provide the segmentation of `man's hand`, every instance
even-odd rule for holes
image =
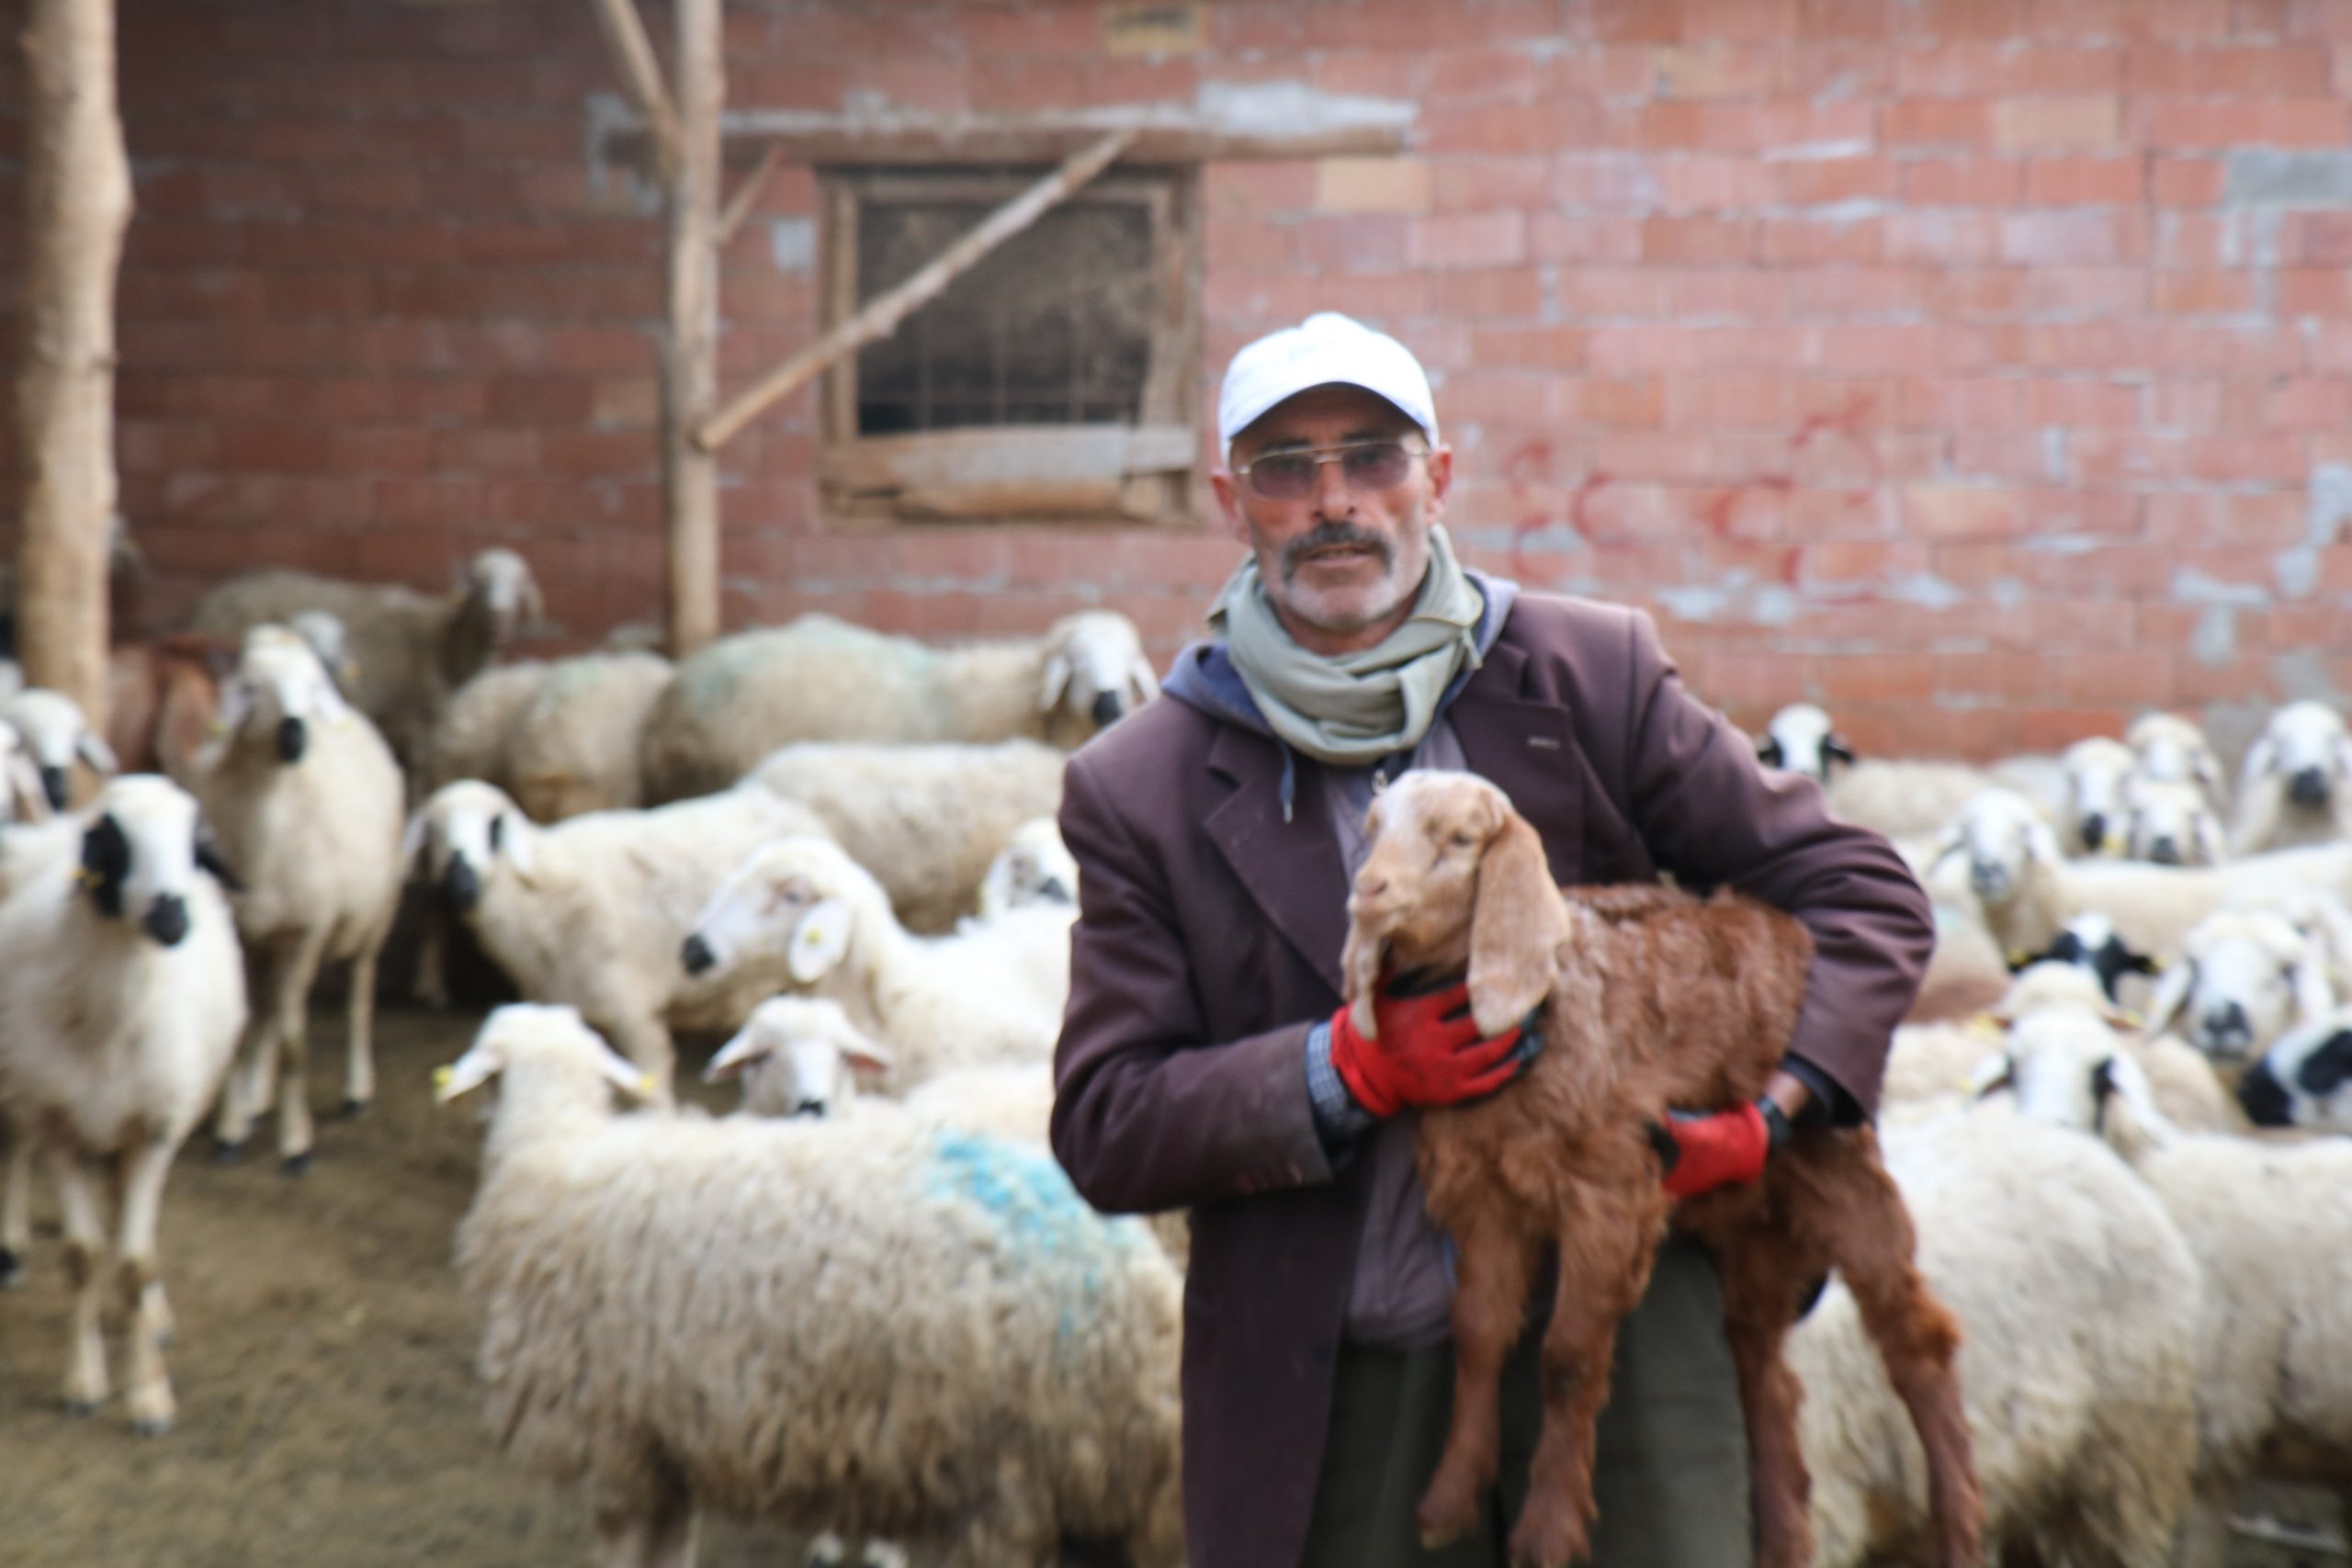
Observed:
[[[1354,1027],[1351,1007],[1342,1005],[1329,1024],[1330,1061],[1356,1102],[1370,1113],[1385,1119],[1407,1106],[1450,1106],[1493,1093],[1523,1071],[1542,1046],[1540,1034],[1526,1023],[1489,1038],[1481,1038],[1472,1019],[1466,979],[1428,993],[1377,991],[1373,1003],[1377,1040],[1366,1040]]]
[[[1769,1093],[1752,1103],[1713,1113],[1670,1111],[1666,1122],[1651,1122],[1647,1130],[1653,1146],[1659,1155],[1666,1190],[1677,1199],[1690,1198],[1727,1185],[1753,1182],[1761,1176],[1768,1156],[1788,1140],[1791,1122],[1777,1100]]]

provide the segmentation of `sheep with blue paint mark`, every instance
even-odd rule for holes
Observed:
[[[515,1005],[497,1010],[439,1085],[444,1100],[498,1077],[481,1185],[458,1233],[458,1267],[482,1334],[478,1367],[489,1388],[491,1425],[508,1452],[555,1483],[587,1484],[605,1564],[690,1568],[696,1513],[706,1509],[942,1548],[946,1565],[1052,1567],[1066,1541],[1113,1541],[1140,1568],[1175,1568],[1182,1562],[1177,1468],[1180,1280],[1141,1224],[1094,1214],[1045,1150],[932,1125],[880,1101],[853,1118],[784,1121],[614,1112],[609,1085],[635,1091],[642,1078],[567,1009]]]

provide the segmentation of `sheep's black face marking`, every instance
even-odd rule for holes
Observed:
[[[461,856],[452,856],[441,881],[441,891],[445,902],[451,910],[461,915],[468,913],[479,904],[481,890],[479,876],[470,864]]]
[[[681,959],[684,969],[689,976],[700,976],[717,966],[717,956],[707,942],[699,933],[689,935],[682,943]]]
[[[2314,766],[2299,770],[2291,778],[2288,795],[2294,806],[2307,809],[2317,809],[2326,806],[2329,795],[2329,781],[2324,769]]]
[[[2091,812],[2082,819],[2079,831],[2087,850],[2096,852],[2104,848],[2107,835],[2108,823],[2104,812]]]
[[[2239,1103],[2256,1126],[2278,1127],[2290,1125],[2291,1122],[2291,1102],[2284,1088],[2271,1072],[2267,1061],[2255,1063],[2241,1080],[2238,1091]]]
[[[1049,876],[1041,883],[1036,890],[1039,897],[1046,901],[1067,904],[1074,901],[1069,892],[1059,878]]]
[[[500,852],[503,846],[504,816],[503,812],[492,818],[489,829],[488,840],[490,850],[494,854]]]
[[[1106,728],[1123,717],[1123,705],[1117,694],[1110,692],[1097,694],[1091,705],[1091,716],[1097,729]]]
[[[45,766],[39,770],[43,794],[51,810],[62,811],[67,809],[70,798],[70,782],[67,770],[62,767]]]
[[[1823,740],[1821,750],[1825,762],[1835,761],[1852,767],[1858,761],[1857,753],[1840,738],[1833,735]]]
[[[2132,951],[2118,937],[2110,934],[2096,947],[2089,946],[2073,930],[2062,930],[2041,953],[2026,955],[2009,966],[2014,973],[2039,962],[2055,962],[2087,969],[2097,976],[2103,991],[2110,1001],[2117,1001],[2120,979],[2125,974],[2154,975],[2156,966],[2151,957]]]
[[[1759,761],[1766,765],[1778,768],[1785,767],[1784,751],[1777,738],[1768,737],[1757,744],[1757,753]]]
[[[306,751],[308,740],[306,722],[300,718],[289,716],[281,720],[277,731],[276,750],[281,761],[289,764],[300,762]]]
[[[2352,1073],[2352,1031],[2338,1031],[2305,1059],[2295,1074],[2296,1086],[2310,1095],[2324,1097],[2337,1089]]]
[[[825,1119],[829,1108],[824,1100],[813,1099],[804,1099],[797,1102],[790,1112],[791,1118]]]
[[[141,922],[141,928],[150,938],[166,948],[176,946],[187,935],[190,922],[185,899],[175,894],[164,894],[156,898]]]
[[[194,844],[194,863],[215,878],[227,892],[235,893],[246,891],[242,880],[222,857],[217,845],[207,832],[199,831]]]
[[[124,912],[123,886],[130,869],[130,848],[126,835],[111,814],[100,817],[86,832],[82,844],[81,865],[90,884],[93,904],[107,918],[120,918]]]

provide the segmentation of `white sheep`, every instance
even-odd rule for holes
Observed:
[[[2149,1033],[2172,1030],[2218,1065],[2241,1066],[2267,1049],[2288,1028],[2333,1012],[2337,998],[2324,958],[2306,935],[2283,915],[2270,910],[2224,908],[2202,919],[2185,938],[2181,957],[2162,976],[2147,1011]]]
[[[1060,804],[1065,753],[1038,742],[1018,739],[991,745],[894,745],[816,741],[786,745],[760,761],[749,779],[814,813],[848,853],[882,885],[901,921],[914,931],[944,931],[974,909],[976,894],[994,857],[1025,820],[1056,813]]]
[[[648,800],[662,801],[729,786],[782,745],[802,740],[986,743],[1023,737],[1072,748],[1157,694],[1157,682],[1132,622],[1114,612],[1090,611],[1064,617],[1042,637],[939,649],[815,614],[786,626],[726,637],[681,664],[647,719],[642,763]]]
[[[412,791],[428,788],[435,725],[447,697],[510,645],[526,619],[544,618],[539,588],[524,558],[508,548],[490,548],[468,562],[455,592],[435,597],[396,584],[360,583],[290,570],[268,570],[238,577],[208,592],[196,606],[192,630],[238,636],[258,624],[281,623],[307,609],[330,611],[343,622],[354,664],[350,703],[378,726],[405,767]]]
[[[2058,818],[2060,841],[2069,856],[2105,853],[2120,836],[2125,813],[2124,793],[2127,780],[2132,775],[2138,760],[2131,748],[2111,738],[2094,737],[2074,743],[2060,757],[2065,782],[2064,805]]]
[[[1999,1559],[2119,1568],[2166,1568],[2176,1522],[2188,1501],[2195,1445],[2193,1372],[2199,1280],[2188,1253],[2161,1208],[2114,1156],[2091,1142],[1979,1110],[1885,1137],[1885,1159],[1917,1225],[1920,1269],[1962,1324],[1961,1380],[1984,1506],[1986,1544],[2008,1549]],[[1813,1568],[1928,1561],[1925,1466],[1917,1439],[1842,1284],[1836,1281],[1787,1340],[1787,1362],[1805,1388],[1799,1429],[1812,1480]]]
[[[1119,1540],[1138,1568],[1177,1568],[1182,1558],[1177,1472],[1179,1277],[1139,1224],[1094,1214],[1046,1151],[929,1125],[880,1102],[850,1120],[613,1114],[608,1084],[638,1079],[566,1009],[503,1008],[440,1083],[445,1100],[495,1076],[501,1083],[478,1193],[459,1230],[458,1261],[465,1295],[483,1331],[477,1367],[489,1390],[490,1425],[510,1454],[558,1484],[588,1483],[604,1562],[618,1568],[691,1568],[695,1512],[712,1506],[791,1527],[944,1543],[950,1568],[1053,1568],[1063,1536]]]
[[[64,1399],[71,1409],[95,1410],[109,1387],[99,1319],[108,1282],[102,1205],[110,1192],[119,1203],[111,1280],[130,1320],[128,1413],[138,1430],[157,1433],[169,1427],[176,1408],[161,1348],[173,1331],[155,1248],[162,1191],[175,1154],[220,1089],[246,1014],[244,983],[232,918],[200,842],[197,802],[161,777],[131,775],[108,782],[80,814],[8,831],[6,893],[0,913],[0,1102],[13,1129],[35,1131],[61,1189],[74,1303]]]
[[[2008,1043],[2008,1074],[2019,1114],[2065,1128],[2101,1133],[2163,1202],[2199,1264],[2203,1288],[2198,1340],[2199,1495],[2177,1561],[2186,1568],[2217,1568],[2224,1560],[2228,1510],[2240,1482],[2256,1467],[2277,1472],[2292,1451],[2290,1472],[2338,1483],[2352,1464],[2352,1142],[2327,1139],[2288,1145],[2178,1130],[2156,1106],[2137,1066],[2106,1030],[2084,1019],[2052,1015],[2020,1025]]]
[[[2227,807],[2227,786],[2219,760],[2199,725],[2179,716],[2162,712],[2143,715],[2126,731],[2125,742],[2135,754],[2135,770],[2146,778],[2195,784],[2203,791],[2217,810]]]
[[[2218,865],[2230,859],[2221,821],[2202,790],[2193,784],[2155,779],[2136,773],[2128,780],[2125,790],[2125,822],[2121,849],[2123,858],[2167,865]]]
[[[1845,818],[1895,839],[1931,835],[1943,829],[1967,800],[1988,787],[2008,787],[2043,802],[2054,815],[2064,786],[2056,759],[2021,755],[1982,768],[1951,761],[1860,758],[1834,729],[1827,713],[1808,702],[1784,707],[1774,716],[1757,745],[1759,761],[1802,773],[1823,784],[1830,807]]]
[[[223,1152],[242,1146],[254,1116],[277,1099],[279,1154],[293,1174],[306,1168],[314,1139],[307,1091],[308,996],[322,964],[350,960],[345,1109],[356,1115],[374,1099],[372,1032],[376,972],[400,900],[402,796],[401,772],[382,737],[345,703],[307,642],[282,627],[259,626],[247,633],[237,671],[222,689],[216,735],[198,750],[189,784],[242,886],[233,897],[238,931],[252,966],[254,1007],[237,1078],[223,1096],[215,1134]]]
[[[829,840],[808,837],[777,840],[752,854],[708,901],[680,952],[688,974],[708,976],[782,964],[793,986],[839,1002],[854,1022],[892,1052],[887,1085],[897,1094],[952,1068],[999,1062],[1043,1062],[1051,1055],[1067,995],[1067,914],[1049,908],[1017,909],[952,936],[927,939],[911,935],[896,920],[880,884]],[[1060,932],[1060,989],[1037,983],[1034,937]]]
[[[2240,854],[2307,843],[2323,843],[2352,837],[2352,739],[2342,717],[2325,704],[2301,700],[2276,710],[2246,754],[2240,775],[2236,810],[2230,839],[2233,851]]]
[[[639,761],[645,718],[673,673],[669,660],[649,651],[582,655],[555,662],[516,715],[506,758],[514,796],[534,821],[551,823],[593,811],[638,808],[645,803]]]
[[[1833,763],[1850,769],[1859,761],[1850,745],[1836,731],[1828,714],[1815,704],[1799,703],[1781,707],[1769,721],[1765,734],[1757,740],[1758,757],[1766,765],[1798,773],[1824,784],[1829,781]]]
[[[483,669],[452,693],[437,716],[428,771],[435,787],[463,779],[475,779],[506,789],[513,784],[507,758],[518,718],[551,667],[543,660],[519,660]]]
[[[51,810],[63,811],[71,805],[73,767],[78,760],[101,778],[118,772],[118,759],[104,738],[92,729],[79,705],[65,694],[40,687],[20,690],[0,705],[0,721],[15,728],[37,768],[42,789]]]
[[[527,998],[574,1006],[670,1092],[673,1028],[732,1030],[781,982],[777,974],[753,964],[729,976],[691,977],[679,966],[680,945],[719,885],[755,850],[777,837],[823,831],[809,814],[759,789],[739,789],[653,810],[595,812],[548,827],[534,825],[507,794],[480,781],[459,781],[437,790],[410,822],[403,851]]]
[[[1043,815],[1022,824],[995,855],[981,881],[978,897],[980,915],[984,920],[1025,905],[1050,905],[1075,908],[1078,899],[1079,866],[1061,837],[1056,818]]]
[[[2045,949],[2069,919],[2086,911],[2105,914],[2129,946],[2160,957],[2178,952],[2189,928],[2233,897],[2293,888],[2315,888],[2341,895],[2352,883],[2352,844],[2278,852],[2238,860],[2218,867],[2180,868],[2127,862],[2063,859],[2054,833],[2030,803],[2005,791],[1989,791],[1972,801],[1947,835],[1944,853],[1963,858],[1987,928],[2004,950],[2031,953]]]

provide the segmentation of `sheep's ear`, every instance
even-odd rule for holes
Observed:
[[[2173,1025],[2186,1004],[2195,979],[2195,964],[2185,959],[2162,972],[2147,1009],[2144,1033],[2152,1038],[2164,1032]]]
[[[547,609],[542,591],[534,575],[526,570],[521,579],[519,595],[524,625],[543,626],[547,623]]]
[[[2271,737],[2267,732],[2253,743],[2243,761],[2241,773],[2241,790],[2249,788],[2259,779],[2272,773],[2277,765],[2277,747]]]
[[[2047,866],[2056,866],[2064,859],[2054,832],[2046,822],[2036,819],[2028,828],[2026,844],[2029,856]]]
[[[0,820],[6,820],[22,811],[22,820],[36,822],[48,820],[52,814],[37,766],[19,747],[10,750],[6,764],[8,786],[16,797],[16,810],[0,811]]]
[[[1148,659],[1138,655],[1130,664],[1129,679],[1137,695],[1137,705],[1151,701],[1159,694],[1159,685],[1156,671]]]
[[[596,1043],[595,1057],[599,1072],[614,1088],[640,1101],[650,1101],[660,1093],[659,1084],[654,1075],[640,1068],[619,1055],[599,1039]]]
[[[2342,777],[2352,778],[2352,734],[2338,735],[2332,745],[2331,751],[2336,773]]]
[[[493,821],[493,846],[523,882],[528,885],[533,882],[536,862],[536,849],[529,825],[517,809],[503,808]]]
[[[496,1048],[489,1043],[477,1043],[453,1064],[436,1069],[434,1075],[435,1095],[437,1102],[446,1103],[485,1083],[501,1070],[503,1061]]]
[[[874,1077],[886,1075],[895,1066],[895,1058],[890,1049],[854,1028],[839,1044],[842,1058],[854,1070]]]
[[[119,772],[119,763],[117,756],[104,738],[85,725],[76,742],[76,753],[95,773],[110,776]]]
[[[224,859],[209,824],[199,818],[195,831],[193,853],[194,863],[213,876],[226,891],[233,894],[246,891],[245,886],[234,870]]]
[[[2141,1133],[2161,1143],[2174,1131],[2174,1126],[2156,1103],[2153,1088],[2140,1062],[2128,1053],[2119,1051],[2108,1057],[2098,1068],[2093,1089],[2100,1100],[2103,1113],[2107,1098],[2120,1099]]]
[[[1824,739],[1821,748],[1826,776],[1827,761],[1835,761],[1850,767],[1858,763],[1858,756],[1847,741],[1833,732]]]
[[[703,1081],[713,1084],[734,1078],[752,1064],[772,1055],[774,1043],[755,1020],[735,1034],[711,1059],[704,1070]]]
[[[1997,1052],[1982,1058],[1969,1075],[1970,1098],[1981,1100],[2014,1088],[2013,1062],[2006,1052]]]
[[[1516,1024],[1549,994],[1556,976],[1559,948],[1567,934],[1565,905],[1550,873],[1540,838],[1523,818],[1510,812],[1481,858],[1474,906],[1468,981],[1475,1021],[1483,1036],[1493,1037]]]
[[[2210,810],[2202,810],[2196,814],[2194,828],[2196,840],[2205,863],[2215,865],[2222,864],[2229,857],[2223,829],[2217,816]]]
[[[818,901],[797,923],[789,942],[786,957],[788,972],[796,984],[811,985],[831,970],[843,959],[850,945],[854,920],[848,905],[841,899],[828,897]]]
[[[1783,750],[1778,738],[1769,734],[1755,740],[1755,749],[1758,761],[1767,766],[1778,768],[1785,766]]]
[[[2325,976],[2323,965],[2312,955],[2305,953],[2288,965],[2286,975],[2300,1022],[2314,1021],[2333,1011],[2336,1004],[2334,989]]]
[[[2220,799],[2225,792],[2225,787],[2218,760],[2208,748],[2198,753],[2193,768],[2194,776],[2211,798]]]
[[[1071,680],[1072,669],[1066,652],[1057,650],[1048,656],[1044,664],[1037,711],[1041,713],[1050,713],[1061,703]]]

